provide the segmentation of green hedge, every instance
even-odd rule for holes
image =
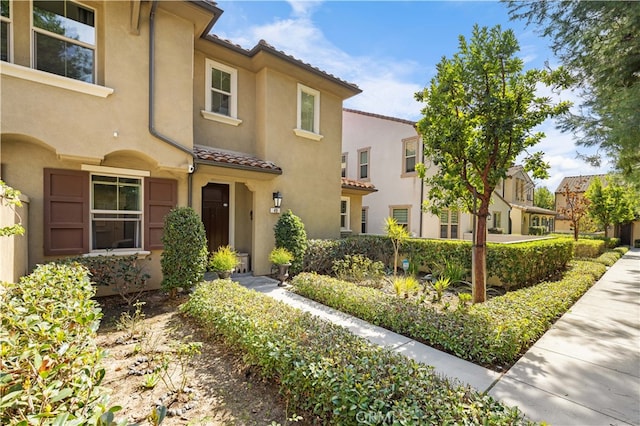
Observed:
[[[542,283],[538,285],[511,292],[483,303],[474,305],[465,310],[440,311],[427,304],[418,305],[414,302],[392,296],[371,288],[362,287],[325,276],[307,273],[299,275],[292,280],[295,292],[326,305],[447,352],[472,362],[490,367],[507,367],[514,363],[551,325],[562,314],[606,271],[603,265],[591,262],[575,261],[562,280]]]
[[[95,339],[101,313],[97,303],[90,298],[94,295],[94,289],[87,276],[88,271],[80,265],[47,264],[38,266],[32,274],[22,278],[18,284],[2,283],[0,287],[0,348],[0,424],[25,425],[61,425],[110,424],[106,419],[113,416],[112,412],[104,412],[106,400],[104,389],[99,386],[104,376],[104,370],[99,366],[104,352],[96,347]]]
[[[488,396],[478,393],[467,387],[455,386],[435,375],[432,368],[381,348],[372,346],[365,340],[353,335],[343,328],[326,322],[227,280],[218,280],[199,284],[190,299],[181,309],[195,320],[211,335],[222,338],[227,344],[240,351],[248,364],[259,367],[263,376],[278,383],[282,394],[288,401],[289,411],[302,414],[309,423],[333,425],[380,424],[478,424],[505,425],[527,424],[517,409],[505,407]]]
[[[594,262],[600,263],[606,266],[611,266],[618,260],[628,251],[628,247],[617,247],[616,249],[607,251],[594,260]]]
[[[487,243],[487,276],[497,278],[507,289],[528,286],[557,275],[565,269],[572,256],[572,240],[567,238],[552,238],[511,244]],[[389,239],[381,236],[359,236],[338,240],[311,240],[307,252],[304,270],[330,276],[333,262],[341,259],[348,254],[361,254],[373,260],[380,261],[390,266],[393,258],[393,249]],[[427,239],[409,239],[401,246],[401,254],[407,258],[414,269],[431,272],[439,270],[441,265],[447,262],[459,265],[468,271],[471,271],[471,245],[470,241]]]
[[[605,252],[606,245],[605,241],[596,239],[579,239],[578,241],[574,241],[574,257],[579,258],[589,258],[591,259],[596,258]]]

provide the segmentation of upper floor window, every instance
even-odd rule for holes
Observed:
[[[340,226],[341,230],[350,230],[350,199],[347,197],[341,197],[340,212]]]
[[[341,177],[346,178],[347,176],[347,161],[348,155],[347,153],[343,153],[341,156]]]
[[[320,92],[316,90],[298,83],[297,88],[297,127],[294,132],[299,136],[310,138],[315,140],[319,140],[323,137],[320,136]]]
[[[0,3],[0,60],[5,61],[10,61],[11,49],[11,4],[9,0],[1,0]]]
[[[358,179],[369,179],[370,175],[369,176],[370,170],[369,171],[370,157],[370,149],[358,150]]]
[[[126,248],[142,249],[142,216],[143,212],[142,191],[142,178],[134,177],[99,175],[91,175],[91,246],[92,250]]]
[[[214,113],[232,117],[237,117],[237,70],[214,61],[206,59],[207,77],[206,110]]]
[[[71,1],[66,0],[52,1],[33,1],[33,64],[36,69],[94,84],[95,78],[96,37],[95,20],[95,12],[91,9]]]
[[[415,172],[415,168],[417,159],[417,140],[415,138],[403,140],[403,174],[411,173]]]

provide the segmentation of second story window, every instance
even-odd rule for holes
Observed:
[[[403,141],[403,174],[411,173],[415,172],[416,161],[417,157],[417,141],[414,139],[408,139]]]
[[[220,63],[207,59],[206,64],[207,69],[206,96],[205,106],[207,111],[218,114],[230,117],[237,118],[237,70]]]
[[[341,156],[341,177],[346,178],[347,176],[347,160],[348,156],[347,153],[343,153]]]
[[[95,82],[96,33],[95,28],[95,11],[72,1],[62,0],[60,1],[33,1],[33,65],[36,69],[71,78],[91,83]]]
[[[10,61],[11,47],[11,19],[10,0],[1,0],[0,3],[0,60],[5,61]]]
[[[320,136],[320,92],[316,90],[298,83],[297,88],[297,125],[296,132],[299,136],[308,137],[319,140]]]
[[[365,149],[363,150],[359,150],[358,155],[358,159],[359,159],[358,163],[359,168],[358,169],[358,179],[369,179],[369,175],[370,149]]]

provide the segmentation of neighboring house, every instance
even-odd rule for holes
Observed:
[[[28,196],[28,267],[64,256],[133,253],[150,258],[151,285],[160,285],[163,217],[174,206],[192,206],[202,217],[211,250],[227,243],[249,256],[254,274],[269,274],[268,254],[274,243],[273,228],[280,215],[272,212],[274,193],[282,194],[282,212],[289,209],[302,218],[309,238],[336,238],[340,236],[339,211],[343,194],[351,193],[356,206],[372,188],[351,188],[339,179],[343,100],[360,93],[358,87],[291,57],[262,41],[249,51],[209,33],[223,11],[210,1],[128,1],[16,1],[2,2],[1,123],[0,178]]]
[[[423,146],[413,121],[348,109],[343,110],[343,134],[342,177],[366,183],[374,183],[378,191],[363,199],[361,233],[383,234],[386,217],[393,217],[407,228],[413,237],[470,239],[473,226],[472,215],[457,211],[445,211],[439,216],[423,211],[421,207],[428,191],[415,171],[416,163],[425,163],[428,177],[436,170],[429,160],[423,158]],[[506,234],[529,235],[529,226],[546,226],[549,231],[553,230],[555,211],[533,207],[533,196],[534,184],[522,166],[515,166],[508,170],[507,177],[500,182],[493,193],[490,207],[489,228],[497,228]]]
[[[506,178],[501,180],[494,191],[494,200],[496,195],[503,199],[508,205],[509,211],[507,215],[493,207],[501,203],[493,203],[490,209],[492,216],[492,228],[503,228],[505,233],[520,235],[528,235],[530,226],[544,226],[547,232],[554,232],[556,211],[546,209],[534,206],[534,197],[535,185],[522,165],[515,165],[508,169]],[[496,220],[497,216],[501,220]]]
[[[342,177],[365,183],[373,183],[378,191],[367,196],[361,208],[361,233],[384,234],[385,219],[392,216],[409,231],[411,235],[418,237],[459,239],[472,230],[471,215],[455,211],[445,211],[439,216],[422,211],[421,207],[426,193],[422,180],[418,177],[415,168],[417,163],[424,162],[422,156],[422,143],[412,121],[349,109],[343,109],[343,132]],[[427,174],[434,173],[427,160]]]

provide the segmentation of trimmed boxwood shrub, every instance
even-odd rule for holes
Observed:
[[[190,289],[203,279],[208,261],[208,252],[206,234],[202,221],[193,208],[189,207],[177,207],[169,212],[164,218],[164,231],[162,237],[164,249],[161,256],[161,264],[163,275],[163,279],[161,284],[163,289],[168,291],[173,298],[178,288]]]
[[[611,266],[625,254],[629,249],[625,247],[619,247],[615,249],[607,251],[594,260],[594,262],[600,263],[606,266]]]
[[[306,232],[303,223],[300,218],[289,210],[281,215],[274,227],[275,241],[275,246],[285,248],[293,255],[293,259],[291,263],[290,272],[293,274],[299,273],[302,269],[304,259],[308,244]]]
[[[328,277],[307,273],[298,275],[292,282],[295,292],[326,305],[478,364],[493,368],[510,366],[588,289],[605,270],[603,265],[591,262],[573,261],[571,270],[559,281],[548,282],[511,292],[483,303],[474,305],[465,310],[440,311],[429,305],[418,305],[414,302],[383,293],[375,289],[363,287]]]
[[[289,410],[305,416],[309,423],[335,425],[382,424],[479,424],[506,425],[529,424],[515,408],[509,408],[494,400],[469,388],[451,384],[435,375],[432,368],[376,346],[372,346],[364,339],[354,336],[345,329],[293,308],[262,294],[244,288],[228,280],[219,280],[198,285],[191,298],[181,309],[201,325],[206,333],[220,338],[243,354],[243,358],[248,364],[259,367],[261,374],[279,384],[281,393],[288,401]]]
[[[578,241],[574,241],[574,257],[579,258],[596,258],[602,254],[605,250],[605,241],[601,240],[593,239],[579,239]]]
[[[117,407],[105,413],[107,399],[105,391],[100,385],[106,371],[99,364],[105,353],[96,346],[95,339],[101,313],[97,303],[92,299],[94,288],[89,281],[87,269],[77,264],[71,265],[53,263],[38,266],[33,273],[22,278],[18,284],[4,282],[0,286],[0,350],[2,361],[0,365],[0,424],[85,425],[110,424],[106,419],[112,416]]]

